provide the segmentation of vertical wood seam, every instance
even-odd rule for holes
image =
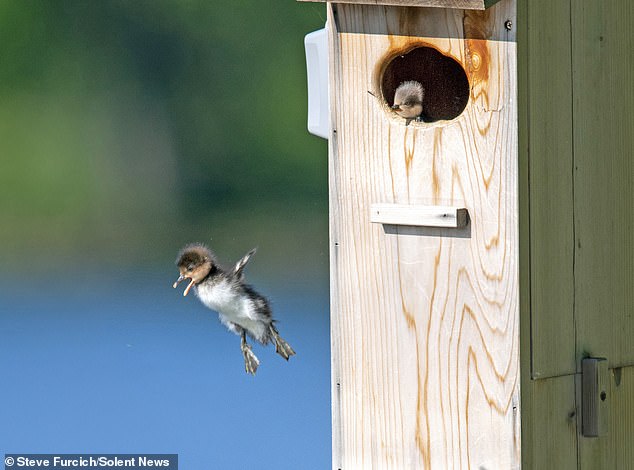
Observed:
[[[578,357],[577,314],[577,297],[576,293],[577,289],[576,270],[577,244],[577,234],[576,227],[577,215],[576,210],[577,208],[575,196],[575,169],[576,165],[575,142],[575,91],[574,87],[575,81],[574,59],[575,55],[573,9],[574,0],[569,0],[569,30],[570,60],[569,65],[570,69],[571,89],[570,99],[571,117],[570,123],[571,147],[572,156],[571,161],[572,218],[572,287],[572,319],[574,342],[574,348],[575,368],[579,373]],[[578,383],[581,379],[580,374],[575,374],[575,383],[574,398],[575,408],[577,412],[577,423],[575,436],[577,459],[576,465],[578,470],[581,470],[581,445],[580,441],[581,435],[580,431],[581,427],[581,406],[579,394],[577,393]]]
[[[527,163],[526,167],[527,171],[527,188],[528,192],[525,196],[527,203],[527,221],[528,219],[527,236],[528,266],[526,266],[528,282],[529,332],[529,346],[530,374],[531,380],[534,380],[533,341],[533,321],[532,268],[532,228],[531,205],[531,174],[530,155],[531,149],[530,144],[531,140],[530,125],[531,111],[530,98],[525,100],[526,108],[526,153]],[[525,40],[526,54],[526,64],[525,75],[526,89],[530,90],[530,75],[527,70],[530,70],[530,42]],[[527,37],[528,39],[528,29],[530,14],[530,9],[527,5],[525,9],[526,16],[525,20],[526,24]],[[526,94],[529,95],[529,90]]]

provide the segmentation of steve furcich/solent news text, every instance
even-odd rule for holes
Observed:
[[[59,456],[53,456],[51,467],[71,467],[75,466],[92,467],[133,467],[137,466],[158,467],[167,467],[170,463],[168,459],[155,460],[143,456],[124,458],[114,457],[110,458],[105,456],[95,457],[82,457],[71,459]],[[23,466],[28,467],[29,465],[27,457],[18,457],[16,460],[17,466]]]
[[[33,470],[46,469],[63,469],[68,470],[86,468],[121,468],[132,469],[161,468],[171,470],[178,470],[178,458],[176,454],[143,455],[112,455],[106,454],[96,455],[92,454],[80,455],[63,454],[58,455],[50,454],[28,455],[5,454],[5,469],[14,468],[28,468]]]

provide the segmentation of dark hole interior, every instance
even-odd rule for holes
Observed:
[[[383,96],[389,106],[393,106],[394,94],[396,89],[402,82],[412,80],[420,82],[424,88],[423,112],[422,120],[426,122],[432,122],[440,120],[450,120],[459,116],[466,106],[469,98],[469,83],[465,72],[461,65],[455,60],[430,47],[419,47],[396,57],[387,65],[381,80],[381,88]]]

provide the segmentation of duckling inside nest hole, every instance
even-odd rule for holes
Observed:
[[[407,126],[412,120],[421,121],[423,112],[424,88],[420,82],[411,80],[400,83],[395,92],[392,108],[398,115],[406,119]]]

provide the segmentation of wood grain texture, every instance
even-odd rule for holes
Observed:
[[[634,55],[634,4],[626,0],[564,2],[520,1],[519,21],[520,157],[521,188],[520,197],[521,222],[522,376],[522,464],[527,468],[634,469],[634,452],[631,444],[634,433],[634,367],[618,367],[632,364],[634,327],[634,217],[634,168],[632,154],[634,147]],[[609,430],[606,436],[590,438],[581,436],[581,359],[586,356],[604,356],[609,359],[611,384],[607,397],[609,408]],[[567,433],[558,423],[571,409],[569,381],[575,379],[577,423]],[[533,379],[525,374],[529,364],[526,352],[531,351]],[[567,382],[564,389],[554,384]]]
[[[612,372],[611,388],[607,398],[609,406],[609,430],[606,436],[594,439],[579,437],[579,469],[601,468],[634,469],[634,451],[632,445],[634,430],[634,297],[634,155],[634,42],[634,3],[622,0],[604,3],[585,1],[571,3],[573,58],[572,67],[574,150],[575,224],[575,309],[577,340],[577,361],[586,355],[606,357]]]
[[[520,66],[525,73],[521,78],[521,90],[525,90],[529,98],[522,110],[520,132],[527,135],[525,150],[529,164],[529,193],[523,197],[529,197],[530,231],[531,326],[532,356],[532,378],[543,378],[575,373],[577,369],[575,349],[574,298],[573,153],[572,140],[572,115],[570,3],[545,0],[532,0],[528,3],[526,15],[519,19],[518,26],[526,32],[520,45]]]
[[[587,438],[579,435],[579,469],[584,470],[609,469],[628,470],[634,469],[634,447],[632,441],[634,434],[634,367],[610,369],[609,376],[610,389],[606,400],[609,404],[610,411],[609,422],[609,429],[606,435],[596,438]],[[577,374],[577,391],[579,397],[581,393],[581,375]]]
[[[500,0],[336,0],[336,3],[361,4],[402,6],[425,7],[434,7],[460,9],[471,9],[482,10],[491,6]],[[323,3],[330,0],[297,0],[301,2],[318,2]]]
[[[514,32],[504,29],[505,20],[514,19],[514,0],[505,0],[485,12],[328,4],[331,33],[331,101],[333,130],[329,144],[333,414],[333,469],[375,468],[476,469],[518,468],[520,460],[517,181],[517,132],[516,57]],[[390,58],[415,45],[432,46],[464,65],[472,89],[464,114],[450,122],[404,124],[380,98],[380,72]],[[368,220],[371,202],[462,206],[467,208],[472,221],[469,236],[454,236],[450,228],[431,234],[421,228],[402,227],[390,232]]]
[[[575,283],[577,331],[577,360],[586,355],[608,358],[609,367],[634,365],[634,214],[634,55],[634,2],[622,0],[611,2],[597,2],[585,1],[572,3],[574,126],[574,164],[575,204],[574,217],[576,241],[575,260]]]
[[[577,470],[577,415],[575,399],[575,374],[545,379],[522,381],[522,468],[529,470],[555,469],[560,470]]]

